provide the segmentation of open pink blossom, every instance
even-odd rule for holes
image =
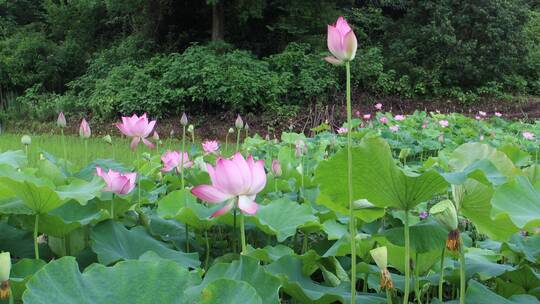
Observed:
[[[342,127],[341,127],[337,129],[337,133],[340,134],[344,134],[348,132],[348,128]]]
[[[183,168],[189,168],[193,166],[193,162],[189,161],[189,157],[187,152],[182,153],[177,151],[166,151],[164,155],[161,158],[163,165],[162,172],[169,172],[175,168],[179,173],[182,166],[180,166],[183,162]]]
[[[354,60],[357,49],[357,40],[354,32],[343,17],[339,17],[337,20],[335,25],[328,25],[327,30],[327,45],[329,50],[333,56],[326,57],[325,60],[335,65],[343,64],[344,62]]]
[[[535,135],[533,133],[529,132],[523,132],[522,135],[525,139],[529,140],[533,140],[535,137]]]
[[[216,153],[219,149],[219,145],[218,141],[212,140],[208,140],[202,143],[202,145],[203,149],[206,155],[207,154]]]
[[[483,118],[479,115],[476,115],[475,118],[476,120],[480,120]]]
[[[381,103],[377,103],[375,106],[376,111],[377,110],[381,110],[383,106]]]
[[[497,117],[502,117],[503,115],[503,114],[499,112],[495,112],[494,115]]]
[[[405,116],[403,115],[397,115],[393,118],[397,121],[401,121],[405,120]]]
[[[399,131],[399,126],[397,125],[392,125],[394,126],[390,126],[389,128],[392,132],[396,132]]]
[[[484,117],[488,114],[487,113],[483,111],[479,111],[479,115],[483,117]]]
[[[439,123],[440,126],[443,127],[448,127],[449,123],[447,120],[440,120]]]
[[[371,119],[371,114],[364,114],[363,117],[366,121],[367,120]]]
[[[91,136],[91,130],[89,125],[85,118],[83,118],[80,125],[79,129],[79,133],[80,137],[85,138],[90,138]]]
[[[383,116],[380,118],[379,117],[379,121],[384,124],[386,124],[388,121],[387,117]]]
[[[212,218],[223,214],[229,211],[235,206],[235,202],[240,210],[247,214],[255,214],[259,207],[255,200],[256,194],[263,190],[266,184],[266,174],[264,168],[264,160],[255,161],[251,155],[246,160],[240,153],[236,153],[231,159],[221,158],[217,159],[215,168],[207,163],[207,170],[211,180],[212,185],[200,185],[193,188],[191,192],[200,199],[212,203],[220,203],[229,201],[226,205],[211,215]]]
[[[135,150],[140,141],[142,140],[144,144],[151,148],[154,148],[154,144],[146,139],[152,132],[156,123],[155,120],[149,122],[146,113],[139,117],[135,114],[130,117],[122,117],[122,123],[117,123],[116,125],[119,130],[125,135],[133,138],[130,146],[132,150]]]
[[[122,173],[115,171],[111,169],[107,172],[105,172],[97,165],[96,170],[97,175],[101,177],[105,181],[106,185],[102,191],[107,192],[112,192],[118,194],[127,194],[133,190],[135,186],[137,175],[136,173]]]

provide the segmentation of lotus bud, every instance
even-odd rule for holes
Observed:
[[[172,138],[174,135],[175,134],[174,129],[171,129],[169,136]]]
[[[307,147],[304,141],[300,139],[295,142],[295,154],[298,158],[299,157],[307,153]]]
[[[228,133],[232,134],[233,132],[234,134],[234,130],[231,126],[231,128],[229,128]]]
[[[399,154],[399,159],[405,160],[403,159],[405,159],[409,156],[411,151],[410,148],[404,148],[406,149],[401,149],[400,153]]]
[[[301,175],[303,175],[303,168],[302,164],[299,164],[296,168],[297,172]]]
[[[86,138],[84,139],[90,138],[91,134],[91,130],[89,125],[87,121],[83,118],[80,125],[79,130],[79,134],[81,138]]]
[[[109,144],[112,145],[112,137],[109,135],[107,135],[103,137],[103,140],[104,142]]]
[[[182,126],[186,126],[188,123],[188,119],[186,113],[184,112],[181,117],[180,122]]]
[[[270,135],[268,134],[265,135],[265,140],[268,141],[270,141]]]
[[[32,141],[30,136],[28,135],[23,135],[21,138],[21,144],[25,145],[26,146],[30,145]]]
[[[40,153],[39,158],[40,161],[44,161],[45,159],[45,157],[43,153]]]
[[[153,134],[153,136],[152,136],[154,140],[154,141],[158,142],[160,138],[158,133],[156,132],[158,131],[154,131]]]
[[[194,128],[193,124],[190,124],[188,127],[188,131],[189,133],[193,133],[194,132]]]
[[[235,126],[237,129],[241,129],[245,126],[244,125],[243,121],[240,115],[238,115],[236,120],[235,122]]]
[[[450,231],[457,229],[458,223],[457,212],[453,203],[449,200],[444,200],[432,206],[429,212],[440,224]]]
[[[67,124],[67,122],[65,116],[63,112],[60,112],[57,119],[57,126],[61,128],[65,128]]]
[[[10,289],[9,282],[11,267],[11,257],[9,252],[2,252],[4,253],[0,253],[0,299],[4,300],[9,298],[10,294]]]
[[[272,172],[275,177],[280,177],[282,174],[282,170],[281,165],[279,161],[280,160],[275,159],[273,161],[272,159],[272,164],[271,166]]]
[[[245,130],[249,130],[249,126],[247,122],[246,121],[244,128]]]

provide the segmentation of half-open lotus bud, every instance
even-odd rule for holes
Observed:
[[[429,213],[433,215],[436,220],[449,231],[457,230],[458,224],[457,212],[455,207],[451,200],[444,200],[434,205],[430,210]]]
[[[369,251],[373,259],[381,271],[387,268],[387,247],[384,246],[373,249]]]

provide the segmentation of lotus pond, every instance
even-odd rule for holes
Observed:
[[[125,117],[118,130],[133,140],[116,138],[90,142],[94,153],[86,153],[90,136],[81,125],[81,138],[55,137],[55,144],[42,140],[9,135],[0,135],[0,253],[0,301],[15,303],[346,303],[435,303],[539,303],[540,291],[540,166],[538,159],[540,124],[505,120],[501,115],[481,112],[476,119],[462,115],[418,112],[406,116],[378,109],[359,115],[336,131],[324,124],[313,130],[314,137],[292,132],[247,136],[240,119],[224,143],[191,141],[187,120],[183,120],[185,139],[166,143],[149,137],[155,123],[139,116]],[[347,188],[349,167],[352,192]],[[350,154],[347,148],[348,135],[351,139]]]

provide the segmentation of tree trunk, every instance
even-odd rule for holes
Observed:
[[[212,5],[212,34],[211,39],[212,41],[219,40],[224,40],[224,3],[222,3],[226,0],[220,0],[218,1]]]

